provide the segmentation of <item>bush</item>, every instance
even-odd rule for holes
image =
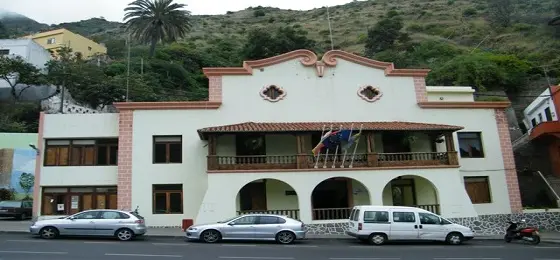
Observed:
[[[476,15],[477,13],[476,9],[470,7],[466,9],[463,12],[463,16],[468,17]]]
[[[13,200],[14,198],[14,191],[10,189],[5,188],[1,188],[0,191],[0,201],[9,200]]]
[[[266,14],[264,10],[262,10],[258,9],[260,10],[255,10],[253,14],[255,16],[253,17],[258,17],[265,16]]]

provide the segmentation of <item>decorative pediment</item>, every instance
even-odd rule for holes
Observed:
[[[368,102],[374,102],[380,99],[383,94],[382,93],[379,89],[374,87],[370,85],[366,85],[359,88],[357,93],[359,97],[363,99]]]
[[[268,85],[270,86],[265,86],[260,92],[261,97],[266,100],[272,102],[276,102],[283,99],[286,95],[286,91],[282,88],[275,85]]]

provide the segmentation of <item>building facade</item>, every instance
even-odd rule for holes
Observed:
[[[318,227],[327,223],[340,223],[347,219],[351,207],[358,205],[401,205],[421,207],[448,218],[472,219],[484,215],[507,215],[521,212],[521,203],[505,112],[509,102],[474,102],[472,87],[426,87],[425,80],[428,70],[395,69],[393,64],[371,60],[341,51],[328,51],[320,61],[312,51],[300,50],[262,60],[245,62],[241,68],[207,68],[203,71],[209,79],[209,101],[193,102],[144,102],[116,103],[119,113],[75,114],[41,114],[36,179],[34,211],[36,215],[65,215],[92,208],[138,209],[150,226],[179,226],[182,219],[193,219],[195,223],[216,221],[251,212],[268,212],[288,215]],[[322,150],[317,157],[310,152],[324,133],[331,130],[350,129],[361,136],[349,149]]]
[[[101,44],[95,42],[81,35],[77,34],[65,29],[58,29],[56,30],[49,31],[31,35],[25,36],[25,38],[32,39],[37,43],[47,50],[51,52],[53,56],[57,57],[57,50],[63,46],[72,48],[74,53],[81,53],[83,58],[89,58],[95,55],[102,55],[107,53],[107,48]]]

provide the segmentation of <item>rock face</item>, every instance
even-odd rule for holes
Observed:
[[[527,225],[536,227],[542,230],[560,232],[560,212],[538,212],[534,213],[508,214],[482,215],[476,218],[462,218],[448,219],[455,223],[469,227],[474,231],[476,235],[498,235],[505,234],[505,231],[508,225],[507,220],[520,221],[524,218],[527,222]],[[309,224],[305,226],[309,229],[308,234],[317,235],[343,235],[348,228],[347,220],[336,223],[316,224]]]

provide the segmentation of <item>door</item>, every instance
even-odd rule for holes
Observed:
[[[82,197],[82,202],[83,200],[82,206],[82,210],[89,210],[94,209],[93,206],[93,199],[92,194],[84,194]]]
[[[95,222],[95,229],[96,235],[103,236],[112,236],[115,234],[116,230],[124,226],[123,220],[124,222],[128,216],[116,211],[101,211],[99,219]]]
[[[266,197],[266,181],[260,182],[254,182],[250,183],[243,187],[240,193],[240,207],[241,211],[263,211],[267,210]]]
[[[433,214],[427,213],[418,213],[420,222],[419,229],[419,238],[423,240],[431,240],[444,241],[446,235],[446,229],[444,225],[442,225],[441,218]]]
[[[419,223],[417,220],[416,214],[414,211],[410,210],[399,209],[392,212],[392,220],[390,228],[390,240],[413,240],[418,239],[419,229]]]
[[[104,194],[97,194],[96,199],[96,208],[99,209],[107,209],[106,200],[106,195]]]
[[[223,228],[224,232],[224,238],[229,239],[255,239],[255,226],[258,220],[258,216],[243,216],[233,221],[229,222],[227,226]]]
[[[89,211],[81,213],[72,216],[63,220],[65,221],[60,225],[63,233],[67,235],[71,235],[88,236],[96,235],[95,226],[96,222],[99,218],[99,211]]]
[[[284,219],[278,217],[272,216],[259,216],[258,223],[255,228],[255,239],[274,239],[277,233],[282,229],[282,225],[286,222]]]

